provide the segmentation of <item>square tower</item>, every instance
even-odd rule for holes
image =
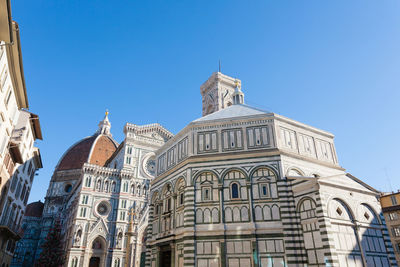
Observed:
[[[206,82],[201,85],[200,89],[202,97],[202,115],[205,116],[212,113],[225,108],[233,104],[232,96],[235,91],[236,86],[241,87],[241,80],[225,75],[220,72],[214,72],[209,78]]]

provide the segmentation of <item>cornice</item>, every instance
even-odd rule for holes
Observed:
[[[105,167],[98,166],[93,164],[86,163],[83,165],[82,172],[85,174],[89,174],[93,175],[113,177],[120,178],[130,179],[134,178],[135,179],[146,180],[145,178],[141,178],[136,176],[134,171],[123,169],[122,170]]]

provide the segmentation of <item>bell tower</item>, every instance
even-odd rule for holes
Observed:
[[[227,107],[233,104],[233,100],[232,97],[235,92],[235,87],[241,87],[241,81],[239,80],[223,74],[220,72],[214,72],[209,78],[206,82],[201,85],[200,89],[202,97],[202,115],[205,116],[212,113]]]

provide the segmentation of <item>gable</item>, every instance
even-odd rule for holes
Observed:
[[[319,182],[322,184],[340,187],[342,188],[344,187],[354,191],[359,190],[368,192],[372,194],[376,194],[380,192],[379,191],[366,184],[357,178],[349,174],[345,174],[341,175],[337,175],[329,177],[325,177],[319,178]]]

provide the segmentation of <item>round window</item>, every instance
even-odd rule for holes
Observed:
[[[155,160],[152,158],[150,158],[146,163],[146,169],[149,174],[153,176],[155,175]]]
[[[104,215],[103,216],[108,214],[109,210],[109,207],[106,202],[101,202],[97,207],[97,211],[100,215]]]
[[[66,193],[67,193],[71,192],[72,188],[72,185],[70,184],[66,184],[68,185],[65,185],[64,189]]]
[[[145,156],[142,161],[142,169],[146,175],[152,178],[154,177],[156,172],[155,169],[155,165],[156,165],[154,153],[151,152],[146,155]]]

